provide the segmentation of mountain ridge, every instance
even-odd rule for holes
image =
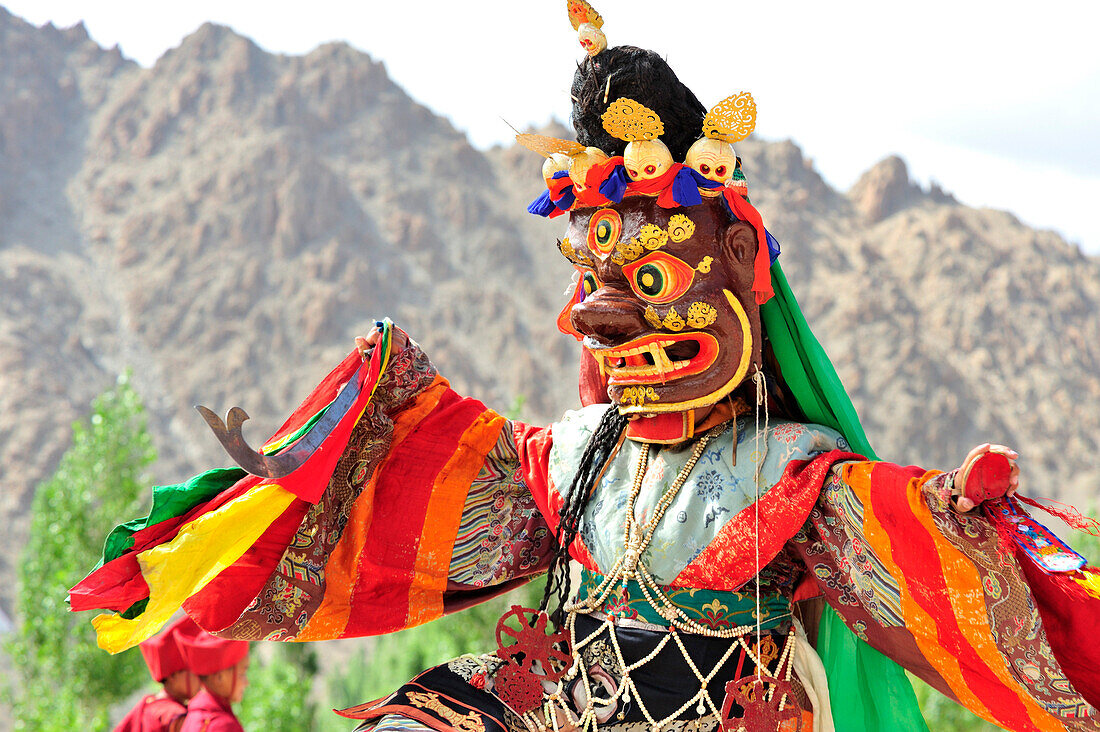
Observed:
[[[391,315],[417,339],[456,388],[503,410],[524,396],[526,418],[546,422],[576,404],[576,345],[553,328],[571,270],[553,245],[564,224],[528,216],[523,208],[542,188],[538,157],[518,147],[477,150],[446,119],[412,100],[371,56],[341,43],[326,44],[302,56],[273,55],[227,27],[205,24],[146,70],[90,40],[83,29],[36,28],[0,9],[0,286],[0,462],[5,466],[0,514],[21,541],[34,483],[49,474],[68,442],[69,425],[127,365],[149,406],[150,426],[162,456],[155,473],[165,483],[227,460],[190,406],[200,402],[219,412],[239,403],[251,413],[250,435],[273,429],[378,316]],[[1030,229],[1009,213],[963,206],[941,190],[913,185],[901,158],[883,158],[846,193],[829,186],[794,142],[739,142],[755,204],[785,248],[781,261],[811,325],[833,359],[882,457],[950,469],[975,443],[1000,440],[1020,449],[1033,493],[1070,499],[1091,495],[1100,475],[1095,436],[1100,427],[1100,261],[1052,233]],[[14,557],[0,558],[0,581],[12,588]],[[11,610],[9,589],[0,592],[0,607]]]

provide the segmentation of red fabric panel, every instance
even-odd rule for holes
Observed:
[[[756,527],[757,511],[753,503],[728,520],[713,541],[677,575],[670,585],[682,587],[703,587],[726,591],[735,591],[751,579],[779,553],[787,542],[804,524],[817,499],[828,470],[838,461],[863,458],[843,451],[830,451],[810,460],[790,461],[780,479],[759,501],[759,533]],[[756,563],[758,545],[760,564]]]
[[[1018,550],[1016,555],[1039,610],[1047,637],[1056,658],[1077,692],[1095,707],[1100,708],[1100,645],[1094,641],[1100,636],[1100,600],[1089,595],[1068,576],[1048,574],[1037,566],[1024,552]]]
[[[907,580],[907,585],[914,599],[935,620],[938,641],[959,663],[964,680],[1004,728],[1015,730],[1036,729],[1021,700],[980,664],[978,653],[965,638],[959,626],[950,599],[950,591],[933,538],[913,513],[909,503],[909,484],[925,474],[925,469],[913,466],[903,467],[887,463],[877,463],[872,472],[872,507],[882,526],[899,541],[892,542],[892,557]]]
[[[298,429],[308,421],[311,417],[336,398],[342,385],[347,382],[352,373],[357,369],[362,359],[357,349],[349,354],[342,362],[325,377],[293,412],[276,432],[265,444],[278,440]]]
[[[252,599],[260,592],[274,571],[298,529],[310,505],[304,500],[294,500],[288,507],[245,552],[239,560],[224,570],[201,590],[183,603],[184,610],[203,627],[213,632],[223,630],[236,622]]]
[[[732,210],[738,218],[751,224],[756,231],[758,243],[758,247],[754,263],[754,280],[752,289],[755,294],[757,304],[761,305],[768,301],[774,294],[771,282],[770,268],[771,263],[765,228],[759,212],[747,201],[730,188],[724,188],[724,195]]]
[[[512,422],[513,436],[518,452],[525,482],[533,497],[538,508],[545,518],[552,531],[557,532],[558,510],[560,506],[560,495],[557,505],[552,508],[550,504],[549,456],[553,445],[552,426],[538,427],[518,422]]]
[[[138,601],[149,596],[149,588],[142,575],[137,559],[137,553],[128,553],[102,566],[86,577],[77,585],[70,590],[70,606],[72,611],[77,612],[96,609],[103,609],[122,612]]]
[[[409,602],[408,595],[433,482],[440,471],[454,454],[464,433],[487,408],[479,401],[460,397],[449,389],[440,400],[437,406],[394,450],[379,474],[374,496],[376,509],[371,528],[359,558],[356,587],[351,597],[352,612],[344,634],[351,637],[400,629],[406,625]]]

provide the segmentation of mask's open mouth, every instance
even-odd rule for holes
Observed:
[[[651,335],[611,348],[594,347],[586,338],[585,346],[596,360],[601,372],[611,385],[659,384],[698,374],[710,367],[717,358],[719,348],[716,338],[706,333],[692,333]]]

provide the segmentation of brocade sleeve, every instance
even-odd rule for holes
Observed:
[[[1095,665],[1089,677],[1066,673],[1081,660],[1060,641],[1070,630],[1043,612],[1038,585],[1012,547],[1002,542],[995,527],[977,511],[972,515],[956,512],[951,501],[950,474],[877,462],[854,461],[835,464],[805,527],[792,541],[825,598],[856,635],[974,713],[1008,730],[1097,730],[1100,716],[1086,698],[1095,687]],[[1095,616],[1095,598],[1065,596],[1064,601],[1081,603],[1082,617]]]
[[[202,627],[221,636],[246,640],[320,640],[386,633],[421,624],[509,589],[546,568],[554,543],[523,477],[517,434],[540,437],[541,429],[517,427],[478,401],[457,395],[414,342],[387,356],[375,382],[363,385],[364,405],[335,446],[325,441],[314,462],[281,479],[262,479],[235,468],[208,472],[180,485],[154,489],[154,508],[149,517],[125,524],[114,531],[102,564],[70,592],[74,609],[104,608],[116,613],[95,618],[101,646],[117,652],[150,636],[181,606]],[[354,353],[312,393],[287,424],[302,423],[293,439],[310,425],[328,402],[359,364]]]

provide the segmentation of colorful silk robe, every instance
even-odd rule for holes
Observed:
[[[238,470],[212,471],[181,486],[156,489],[151,516],[118,528],[109,541],[103,564],[71,592],[73,609],[106,608],[119,614],[96,618],[101,645],[116,652],[152,634],[179,604],[203,627],[220,635],[249,640],[317,640],[385,633],[420,624],[505,591],[545,570],[555,547],[556,514],[584,443],[604,406],[585,408],[544,429],[514,423],[453,391],[414,345],[387,360],[354,424],[328,458],[332,467],[320,486],[254,478]],[[1074,631],[1091,632],[1099,602],[1077,596],[1073,609],[1060,608],[1040,573],[1020,564],[983,519],[953,512],[944,474],[871,462],[847,452],[842,436],[826,428],[787,422],[772,424],[762,441],[745,421],[709,446],[666,514],[644,559],[658,580],[669,589],[746,590],[762,571],[769,593],[787,601],[822,594],[856,634],[977,714],[1009,729],[1097,729],[1099,689],[1092,670],[1098,652],[1073,641]],[[591,574],[606,571],[621,549],[623,517],[637,448],[628,440],[592,496],[573,555]],[[359,365],[353,353],[307,400],[267,446],[272,451],[295,438]],[[636,509],[646,515],[691,451],[665,449],[655,455]],[[760,486],[759,536],[753,506]],[[763,457],[760,482],[755,479],[756,458]]]

